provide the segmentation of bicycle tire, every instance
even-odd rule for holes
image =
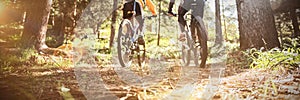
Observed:
[[[183,66],[189,66],[191,58],[191,48],[190,50],[191,44],[191,39],[188,34],[188,32],[186,32],[186,39],[182,44],[182,51],[181,49],[182,55],[182,60]]]
[[[192,16],[191,21],[190,28],[192,40],[191,43],[192,43],[191,48],[193,54],[191,55],[193,55],[193,59],[195,66],[199,66],[199,61],[200,51],[198,49],[199,45],[196,40],[197,40],[197,36],[199,39],[198,35],[195,35],[199,33],[199,31],[197,27],[197,20],[193,17]]]
[[[117,40],[117,48],[118,58],[119,62],[122,67],[129,67],[131,65],[133,57],[133,51],[131,49],[131,45],[134,43],[129,39],[131,39],[133,31],[132,25],[130,21],[127,19],[123,19],[119,27],[118,35]],[[123,51],[124,50],[126,51]]]
[[[203,68],[205,68],[206,63],[208,55],[208,50],[207,43],[208,39],[207,35],[208,33],[206,29],[205,28],[204,23],[201,17],[197,16],[199,17],[195,17],[197,21],[196,27],[199,31],[197,32],[200,32],[196,35],[201,38],[198,38],[198,41],[200,41],[200,48],[198,48],[200,53],[201,59],[200,67]]]

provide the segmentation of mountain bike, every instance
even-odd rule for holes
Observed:
[[[205,28],[204,23],[201,17],[199,16],[193,16],[192,14],[188,14],[191,16],[190,21],[190,25],[186,25],[185,28],[186,28],[185,35],[186,40],[182,42],[182,59],[184,66],[189,66],[190,62],[190,60],[194,60],[194,62],[196,66],[205,67],[206,62],[208,54],[207,39],[207,35],[208,33],[206,29]],[[194,5],[197,5],[192,3],[191,7],[193,8]],[[199,64],[199,62],[201,59],[201,64]],[[186,18],[187,20],[187,16],[185,16]]]
[[[136,22],[136,17],[134,14],[131,19],[123,19],[120,24],[118,33],[117,42],[117,48],[118,58],[119,62],[122,67],[130,67],[133,62],[137,62],[139,66],[143,66],[142,65],[145,60],[146,56],[146,51],[145,42],[141,42],[140,40],[144,41],[142,37],[139,36],[142,34],[143,34],[143,29],[141,30],[138,29],[139,25]],[[144,17],[143,20],[148,19],[150,19],[156,16],[146,16],[148,17]],[[135,11],[137,3],[138,2],[134,2],[134,10],[132,11]],[[136,60],[133,59],[136,58]]]

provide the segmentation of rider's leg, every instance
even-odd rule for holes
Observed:
[[[142,13],[142,8],[140,4],[136,5],[136,16],[135,17],[138,23],[139,23],[138,30],[137,29],[138,33],[137,31],[138,37],[138,41],[140,44],[144,44],[145,43],[144,38],[143,30],[144,26],[144,21]]]
[[[129,29],[131,30],[129,31],[125,31],[128,32],[125,34],[130,34],[131,38],[134,34],[132,34],[133,32],[133,30],[130,29],[134,29],[133,28],[132,25],[132,20],[134,13],[133,8],[134,10],[134,1],[129,1],[129,0],[123,4],[123,10],[122,8],[123,14],[122,18],[126,20],[124,20],[123,25],[127,25],[126,27]],[[128,20],[130,24],[124,24],[125,23],[129,23],[127,22]]]
[[[184,17],[187,12],[188,12],[189,8],[184,7],[183,4],[186,2],[182,1],[184,2],[179,6],[178,11],[178,19],[180,30],[180,34],[179,39],[180,41],[184,41],[185,39],[185,33],[183,32],[186,32],[185,27],[187,25],[185,20]]]
[[[190,5],[192,0],[182,0],[178,9],[178,20],[180,27],[181,32],[184,32],[185,30],[185,26],[187,25],[185,20],[184,17],[186,13],[190,10],[191,6]]]
[[[196,31],[196,24],[195,26],[196,22],[194,21],[196,21],[192,15],[192,18],[190,19],[192,19],[190,23],[192,24],[190,24],[191,26],[190,30],[191,28],[191,35],[193,42],[194,42],[198,41],[196,40],[196,36],[195,33],[197,32],[198,34],[198,31]]]
[[[168,14],[172,16],[176,16],[176,14],[172,12],[173,7],[175,3],[175,0],[170,0],[169,6],[168,9]]]

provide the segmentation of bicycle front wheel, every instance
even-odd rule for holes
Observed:
[[[196,48],[198,49],[200,53],[201,61],[200,67],[203,68],[205,68],[206,62],[208,55],[208,51],[207,42],[208,38],[207,35],[208,33],[204,25],[204,24],[203,20],[199,17],[197,17],[197,21],[198,23],[196,24],[197,32],[198,40],[200,44],[201,45]]]
[[[119,62],[122,67],[127,67],[131,66],[132,61],[133,57],[133,53],[134,53],[132,49],[131,48],[133,44],[133,42],[131,40],[132,35],[133,31],[133,29],[130,21],[126,19],[124,19],[121,23],[119,27],[118,35],[117,40],[117,48],[118,58]]]

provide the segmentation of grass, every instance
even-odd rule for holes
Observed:
[[[258,68],[267,69],[278,70],[281,66],[288,65],[290,66],[288,67],[294,66],[300,64],[300,57],[299,53],[296,52],[300,50],[298,47],[296,50],[294,48],[290,48],[281,50],[277,48],[275,48],[268,51],[259,50],[255,49],[251,49],[245,52],[249,59],[252,63],[250,65],[251,68]]]

